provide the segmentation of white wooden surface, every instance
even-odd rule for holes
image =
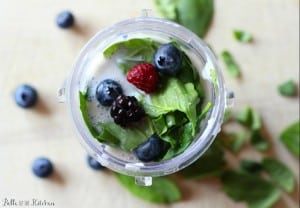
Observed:
[[[139,16],[141,9],[154,9],[153,1],[149,0],[140,1],[136,0],[111,1],[99,0],[0,0],[0,130],[0,208],[5,199],[28,200],[37,199],[55,203],[55,208],[83,207],[138,208],[169,207],[178,208],[183,207],[220,208],[245,207],[244,203],[234,203],[221,190],[218,180],[192,181],[179,182],[183,190],[184,200],[172,205],[158,206],[139,200],[124,189],[110,172],[96,172],[87,167],[85,159],[85,152],[79,143],[73,130],[65,106],[57,103],[56,92],[66,77],[76,56],[81,48],[96,32],[113,23],[127,18]],[[234,90],[237,95],[235,109],[237,110],[249,105],[258,110],[263,116],[265,125],[269,132],[275,155],[292,169],[296,176],[299,185],[299,160],[289,154],[278,140],[279,133],[289,124],[299,118],[299,98],[284,98],[277,93],[277,84],[291,78],[299,84],[299,0],[215,0],[215,13],[213,23],[206,39],[218,55],[224,49],[228,49],[234,56],[241,67],[243,76],[241,80],[232,79],[224,72],[228,88]],[[37,107],[31,110],[24,110],[17,107],[12,97],[15,87],[24,82],[36,86],[41,100]],[[36,178],[31,172],[30,167],[32,160],[38,156],[48,156],[55,164],[56,173],[50,179],[44,180]],[[54,20],[57,13],[64,9],[70,9],[76,17],[76,27],[70,30],[61,30],[56,27]],[[254,34],[255,41],[251,44],[242,44],[235,41],[231,35],[234,28],[246,30]],[[285,195],[276,206],[277,208],[288,207],[298,207],[299,189],[291,195]],[[247,151],[242,153],[240,157],[255,158],[260,157]]]

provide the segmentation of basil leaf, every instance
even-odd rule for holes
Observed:
[[[166,82],[164,87],[158,92],[150,95],[150,99],[145,99],[141,101],[143,106],[146,113],[152,117],[157,117],[164,114],[175,111],[179,111],[185,113],[187,117],[191,123],[194,130],[196,125],[196,106],[198,99],[198,95],[192,83],[188,83],[184,84],[175,78],[169,78]]]
[[[182,174],[186,177],[192,179],[202,179],[214,176],[218,176],[223,172],[225,163],[224,152],[223,150],[217,142],[214,142],[204,154],[195,162],[191,165],[181,171]]]
[[[268,174],[269,175],[271,180],[280,187],[284,189],[284,190],[288,192],[292,192],[294,188],[295,184],[295,180],[293,174],[289,169],[289,168],[279,161],[275,159],[271,158],[264,158],[262,162],[262,165],[264,169]]]
[[[79,96],[80,106],[81,113],[84,121],[91,134],[96,138],[98,135],[99,134],[97,129],[91,125],[91,123],[88,115],[87,104],[87,92],[83,93],[84,92],[79,92]]]
[[[296,156],[300,157],[300,150],[299,152],[300,144],[300,132],[299,130],[300,122],[298,121],[289,126],[280,134],[280,138],[281,142],[285,145],[288,150]]]
[[[188,28],[199,36],[203,38],[208,29],[213,16],[213,12],[214,8],[213,0],[178,0],[177,9],[176,7],[177,16],[176,21],[184,26]]]
[[[226,194],[236,201],[243,201],[248,204],[250,208],[265,208],[270,207],[279,199],[280,195],[280,191],[274,187],[271,183],[261,178],[257,175],[247,173],[238,171],[230,170],[232,171],[227,171],[222,175],[221,179],[223,183],[223,189]]]
[[[240,161],[240,166],[242,170],[247,172],[251,174],[256,174],[263,170],[262,164],[256,161],[245,159],[244,159]]]
[[[131,151],[138,146],[138,145],[147,140],[147,138],[153,134],[152,124],[148,118],[147,118],[142,121],[140,121],[138,125],[134,125],[124,128],[112,122],[110,123],[99,123],[98,125],[100,126],[101,130],[100,134],[97,137],[98,140],[102,142],[113,143],[118,146],[122,149],[126,151]]]
[[[233,58],[231,54],[227,51],[223,51],[221,54],[221,56],[226,66],[229,73],[232,77],[239,77],[240,75],[240,71],[239,67]]]
[[[127,176],[120,174],[116,173],[116,175],[118,179],[124,187],[128,189],[131,193],[138,197],[151,202],[158,203],[172,203],[180,200],[181,198],[181,194],[179,189],[174,182],[169,179],[165,177],[154,177],[152,180],[152,186],[140,186],[136,185],[133,177]]]
[[[279,93],[284,96],[292,96],[296,95],[297,89],[295,83],[294,84],[293,80],[289,80],[279,85],[278,88]]]
[[[241,42],[248,43],[246,42],[251,42],[253,40],[253,36],[249,33],[244,31],[239,30],[235,30],[234,29],[233,34],[236,40],[240,41]]]
[[[268,149],[269,148],[269,144],[262,136],[260,131],[256,130],[255,130],[251,132],[250,141],[254,148],[260,151],[264,151]]]
[[[149,38],[145,38],[143,39],[135,38],[137,39],[132,39],[121,42],[118,42],[112,45],[106,49],[104,50],[103,55],[107,58],[112,58],[114,54],[119,53],[120,53],[122,58],[117,57],[116,55],[115,60],[119,68],[123,70],[123,73],[127,73],[129,69],[133,67],[135,65],[142,62],[147,62],[152,63],[153,61],[153,55],[158,47],[158,43]]]

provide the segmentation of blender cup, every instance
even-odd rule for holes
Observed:
[[[178,171],[188,166],[200,157],[209,147],[220,130],[225,109],[233,104],[233,94],[225,89],[223,77],[215,57],[209,47],[196,35],[179,24],[163,19],[143,16],[122,21],[106,28],[95,35],[84,47],[81,51],[74,64],[73,68],[64,85],[59,91],[59,97],[62,102],[66,102],[67,107],[69,111],[74,125],[79,135],[79,140],[91,156],[101,163],[104,166],[117,172],[135,177],[136,184],[148,186],[152,184],[152,177],[156,177],[170,174]],[[90,62],[93,60],[107,48],[114,43],[138,37],[143,38],[160,37],[166,40],[174,40],[182,44],[197,60],[196,66],[202,81],[205,93],[205,99],[204,104],[210,101],[213,105],[200,124],[200,131],[195,135],[195,139],[184,152],[170,159],[164,160],[157,162],[149,162],[145,163],[140,161],[132,154],[99,142],[92,136],[85,123],[80,110],[79,90],[82,90],[82,80],[85,75]]]

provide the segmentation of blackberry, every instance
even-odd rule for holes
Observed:
[[[110,113],[116,124],[118,124],[123,127],[125,127],[130,123],[139,121],[145,114],[144,110],[139,106],[137,99],[133,96],[131,96],[119,95],[114,101],[111,108]]]

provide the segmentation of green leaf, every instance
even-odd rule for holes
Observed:
[[[175,78],[169,78],[166,82],[164,87],[158,92],[150,95],[150,99],[146,99],[142,100],[142,104],[146,113],[152,117],[157,117],[163,114],[166,114],[170,112],[179,111],[185,113],[187,117],[192,124],[192,125],[195,130],[196,122],[196,105],[199,98],[197,93],[192,83],[188,83],[184,84]]]
[[[261,117],[258,112],[249,107],[246,107],[239,112],[236,117],[237,121],[250,128],[254,131],[261,129],[262,125]]]
[[[262,164],[258,162],[253,160],[243,159],[240,162],[240,166],[242,170],[247,172],[251,174],[255,174],[259,173],[262,169]]]
[[[103,53],[106,58],[112,58],[114,54],[118,54],[119,52],[121,58],[115,57],[115,61],[119,67],[119,68],[123,70],[123,73],[127,73],[129,69],[133,67],[135,65],[142,62],[147,62],[152,63],[153,59],[153,55],[155,52],[159,44],[151,39],[150,38],[146,38],[142,39],[136,38],[137,39],[132,39],[121,42],[118,42],[110,46],[106,49],[105,49]]]
[[[194,137],[194,130],[193,126],[191,122],[189,122],[181,126],[180,126],[171,130],[168,134],[162,137],[163,140],[168,141],[170,142],[172,146],[168,151],[164,157],[163,159],[169,159],[185,151],[192,141],[193,141]],[[212,106],[212,103],[208,102],[206,105],[202,110],[201,114],[198,116],[197,121],[197,126],[196,130],[197,132],[200,125],[201,120],[203,119]]]
[[[231,54],[227,51],[223,51],[221,54],[221,56],[226,66],[229,73],[232,77],[239,77],[240,75],[240,69],[239,67],[233,58]]]
[[[188,28],[199,36],[203,38],[208,29],[213,16],[213,12],[214,8],[213,0],[178,0],[177,9],[176,7],[177,16],[176,21],[184,26]]]
[[[192,179],[202,179],[214,176],[218,176],[223,172],[225,163],[224,152],[223,150],[217,142],[214,142],[204,154],[195,162],[191,165],[181,171],[185,177]]]
[[[235,153],[239,151],[243,147],[247,140],[247,136],[246,132],[242,131],[243,132],[235,133],[228,133],[221,135],[220,136],[222,140],[223,145],[232,152]]]
[[[234,29],[233,34],[236,40],[240,41],[241,42],[247,43],[252,41],[253,40],[253,36],[249,33],[244,31],[239,30],[235,30]]]
[[[174,20],[177,19],[177,13],[176,9],[178,2],[178,0],[154,0],[155,5],[159,14],[164,17],[168,19]]]
[[[113,143],[118,146],[122,149],[126,151],[131,151],[138,146],[138,145],[147,140],[147,138],[153,134],[152,124],[148,118],[147,118],[142,121],[140,121],[138,125],[134,125],[124,128],[118,125],[113,122],[109,123],[99,123],[100,128],[101,126],[101,131],[99,135],[97,137],[98,140],[102,142]]]
[[[269,144],[262,136],[260,131],[256,130],[255,130],[251,132],[250,141],[254,148],[260,151],[264,151],[268,149],[269,148]]]
[[[144,200],[156,203],[173,203],[180,200],[181,198],[181,194],[179,189],[174,182],[169,179],[165,177],[154,177],[152,182],[152,186],[140,186],[136,185],[133,177],[123,175],[116,173],[116,175],[118,179],[124,187],[128,189],[132,194]]]
[[[233,115],[233,114],[231,110],[227,109],[226,109],[224,113],[223,122],[224,123],[226,123],[230,121],[231,119],[232,121]]]
[[[282,142],[290,152],[299,157],[300,155],[300,150],[299,152],[300,144],[300,132],[299,130],[300,122],[298,121],[290,125],[284,130],[282,132],[280,135],[280,139]]]
[[[87,104],[87,92],[83,93],[84,92],[79,92],[80,108],[82,115],[84,121],[91,134],[96,138],[98,135],[99,134],[97,129],[91,125],[90,119],[88,115]]]
[[[257,175],[243,172],[235,171],[231,170],[224,173],[221,179],[223,183],[223,189],[227,195],[233,199],[238,202],[243,201],[248,204],[250,208],[264,208],[271,207],[280,197],[280,191],[269,182],[261,178]]]
[[[191,122],[189,122],[185,124],[185,125],[174,128],[166,135],[162,136],[162,139],[171,143],[171,147],[165,155],[163,159],[164,160],[166,160],[174,157],[175,156],[180,154],[185,151],[190,144],[193,140],[194,139],[193,134],[193,128]]]
[[[284,189],[284,190],[288,192],[292,192],[294,188],[295,184],[295,181],[293,173],[291,172],[289,168],[279,161],[275,159],[271,158],[264,158],[262,162],[263,167],[265,171],[269,174],[271,180],[280,187]]]
[[[286,96],[292,96],[296,95],[297,89],[295,83],[294,84],[293,80],[290,80],[286,81],[278,86],[278,90],[281,95]]]

